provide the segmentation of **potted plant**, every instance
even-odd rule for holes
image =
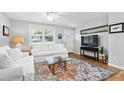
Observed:
[[[100,49],[100,54],[103,54],[104,52],[104,50],[103,45]]]

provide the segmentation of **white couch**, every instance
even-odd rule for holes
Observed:
[[[31,77],[33,81],[35,72],[34,65],[34,60],[33,56],[25,55],[23,57],[13,62],[13,64],[9,67],[4,69],[0,69],[0,80],[19,80],[16,78],[20,76],[24,76],[24,78],[27,74],[31,73],[29,74],[32,74],[32,77]],[[11,48],[7,46],[3,46],[5,47],[0,47],[0,52],[8,53],[7,52],[7,50]]]
[[[34,57],[45,57],[56,56],[60,56],[66,58],[64,57],[68,57],[68,51],[65,47],[64,49],[64,45],[60,44],[42,44],[38,45],[33,45],[32,48],[31,52]]]

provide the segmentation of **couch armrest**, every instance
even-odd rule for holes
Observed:
[[[36,51],[35,49],[31,49],[31,54],[34,55]]]
[[[29,56],[29,52],[22,52],[22,57],[24,57]]]
[[[22,67],[18,67],[16,68],[12,68],[4,69],[0,69],[0,81],[18,81],[23,80],[23,74]]]

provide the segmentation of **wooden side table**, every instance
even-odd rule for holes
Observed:
[[[31,54],[32,56],[30,48],[26,47],[24,47],[20,50],[23,52],[28,52],[30,56]]]
[[[25,47],[20,50],[23,52],[30,52],[30,48]]]
[[[107,57],[107,55],[103,54],[99,54],[99,60],[103,62],[104,63],[106,63]]]

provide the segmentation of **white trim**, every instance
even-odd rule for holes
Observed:
[[[118,68],[124,70],[124,67],[119,66],[109,63],[108,64],[108,65]]]
[[[29,45],[31,48],[32,44],[32,35],[31,26],[33,25],[29,24]]]

